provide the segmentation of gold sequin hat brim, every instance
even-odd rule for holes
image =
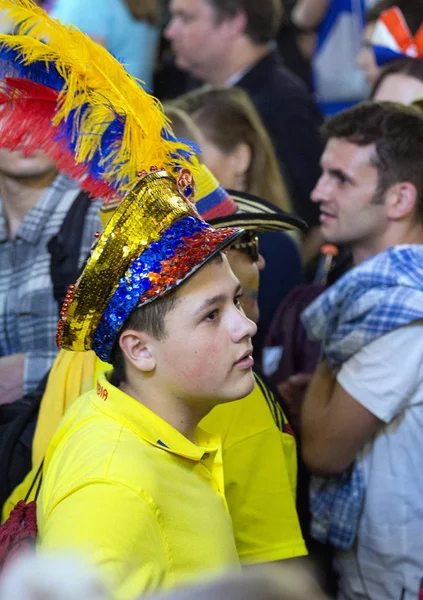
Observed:
[[[200,218],[193,204],[183,196],[174,177],[165,171],[156,171],[141,178],[112,214],[90,257],[82,274],[75,286],[71,287],[62,310],[57,336],[59,346],[70,350],[81,351],[93,349],[102,360],[108,361],[121,327],[134,309],[163,295],[186,280],[217,253],[232,243],[243,231],[238,228],[227,228],[215,229]]]

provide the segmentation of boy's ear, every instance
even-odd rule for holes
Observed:
[[[121,335],[119,339],[119,344],[122,351],[129,362],[138,370],[146,373],[152,371],[156,367],[156,363],[154,355],[151,350],[148,336],[143,332],[130,329],[126,329]]]

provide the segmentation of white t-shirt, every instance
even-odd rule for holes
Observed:
[[[366,485],[366,491],[363,511],[360,521],[356,547],[350,551],[337,553],[335,564],[341,576],[339,598],[356,599],[368,596],[372,600],[417,600],[423,576],[423,321],[421,320],[385,335],[368,345],[343,365],[337,376],[338,383],[356,400],[385,424],[374,437],[362,450],[358,459],[363,463]]]

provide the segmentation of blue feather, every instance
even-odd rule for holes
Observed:
[[[4,43],[0,45],[0,79],[7,76],[16,77],[21,77],[47,86],[55,90],[60,92],[64,86],[65,82],[63,78],[58,72],[54,64],[49,62],[40,61],[36,61],[30,64],[25,64],[20,52]]]
[[[187,139],[183,138],[179,138],[174,135],[172,131],[166,128],[163,128],[161,134],[162,138],[166,141],[169,141],[183,144],[188,146],[190,150],[185,150],[181,148],[177,148],[175,152],[172,154],[173,158],[177,161],[181,157],[185,160],[189,161],[192,156],[200,153],[201,151],[199,146],[193,142]]]

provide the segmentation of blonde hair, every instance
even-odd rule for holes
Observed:
[[[194,143],[199,146],[198,129],[191,117],[181,108],[170,103],[164,103],[164,109],[166,116],[170,119],[173,132],[178,137]],[[202,162],[201,153],[197,153],[197,157],[200,162]]]
[[[214,86],[205,86],[181,96],[172,102],[172,109],[185,111],[205,137],[223,153],[231,153],[239,144],[244,143],[249,146],[251,153],[251,161],[247,173],[246,192],[256,195],[272,203],[287,212],[291,211],[291,202],[287,188],[280,171],[272,143],[262,123],[258,113],[245,91],[237,87],[229,88]]]

